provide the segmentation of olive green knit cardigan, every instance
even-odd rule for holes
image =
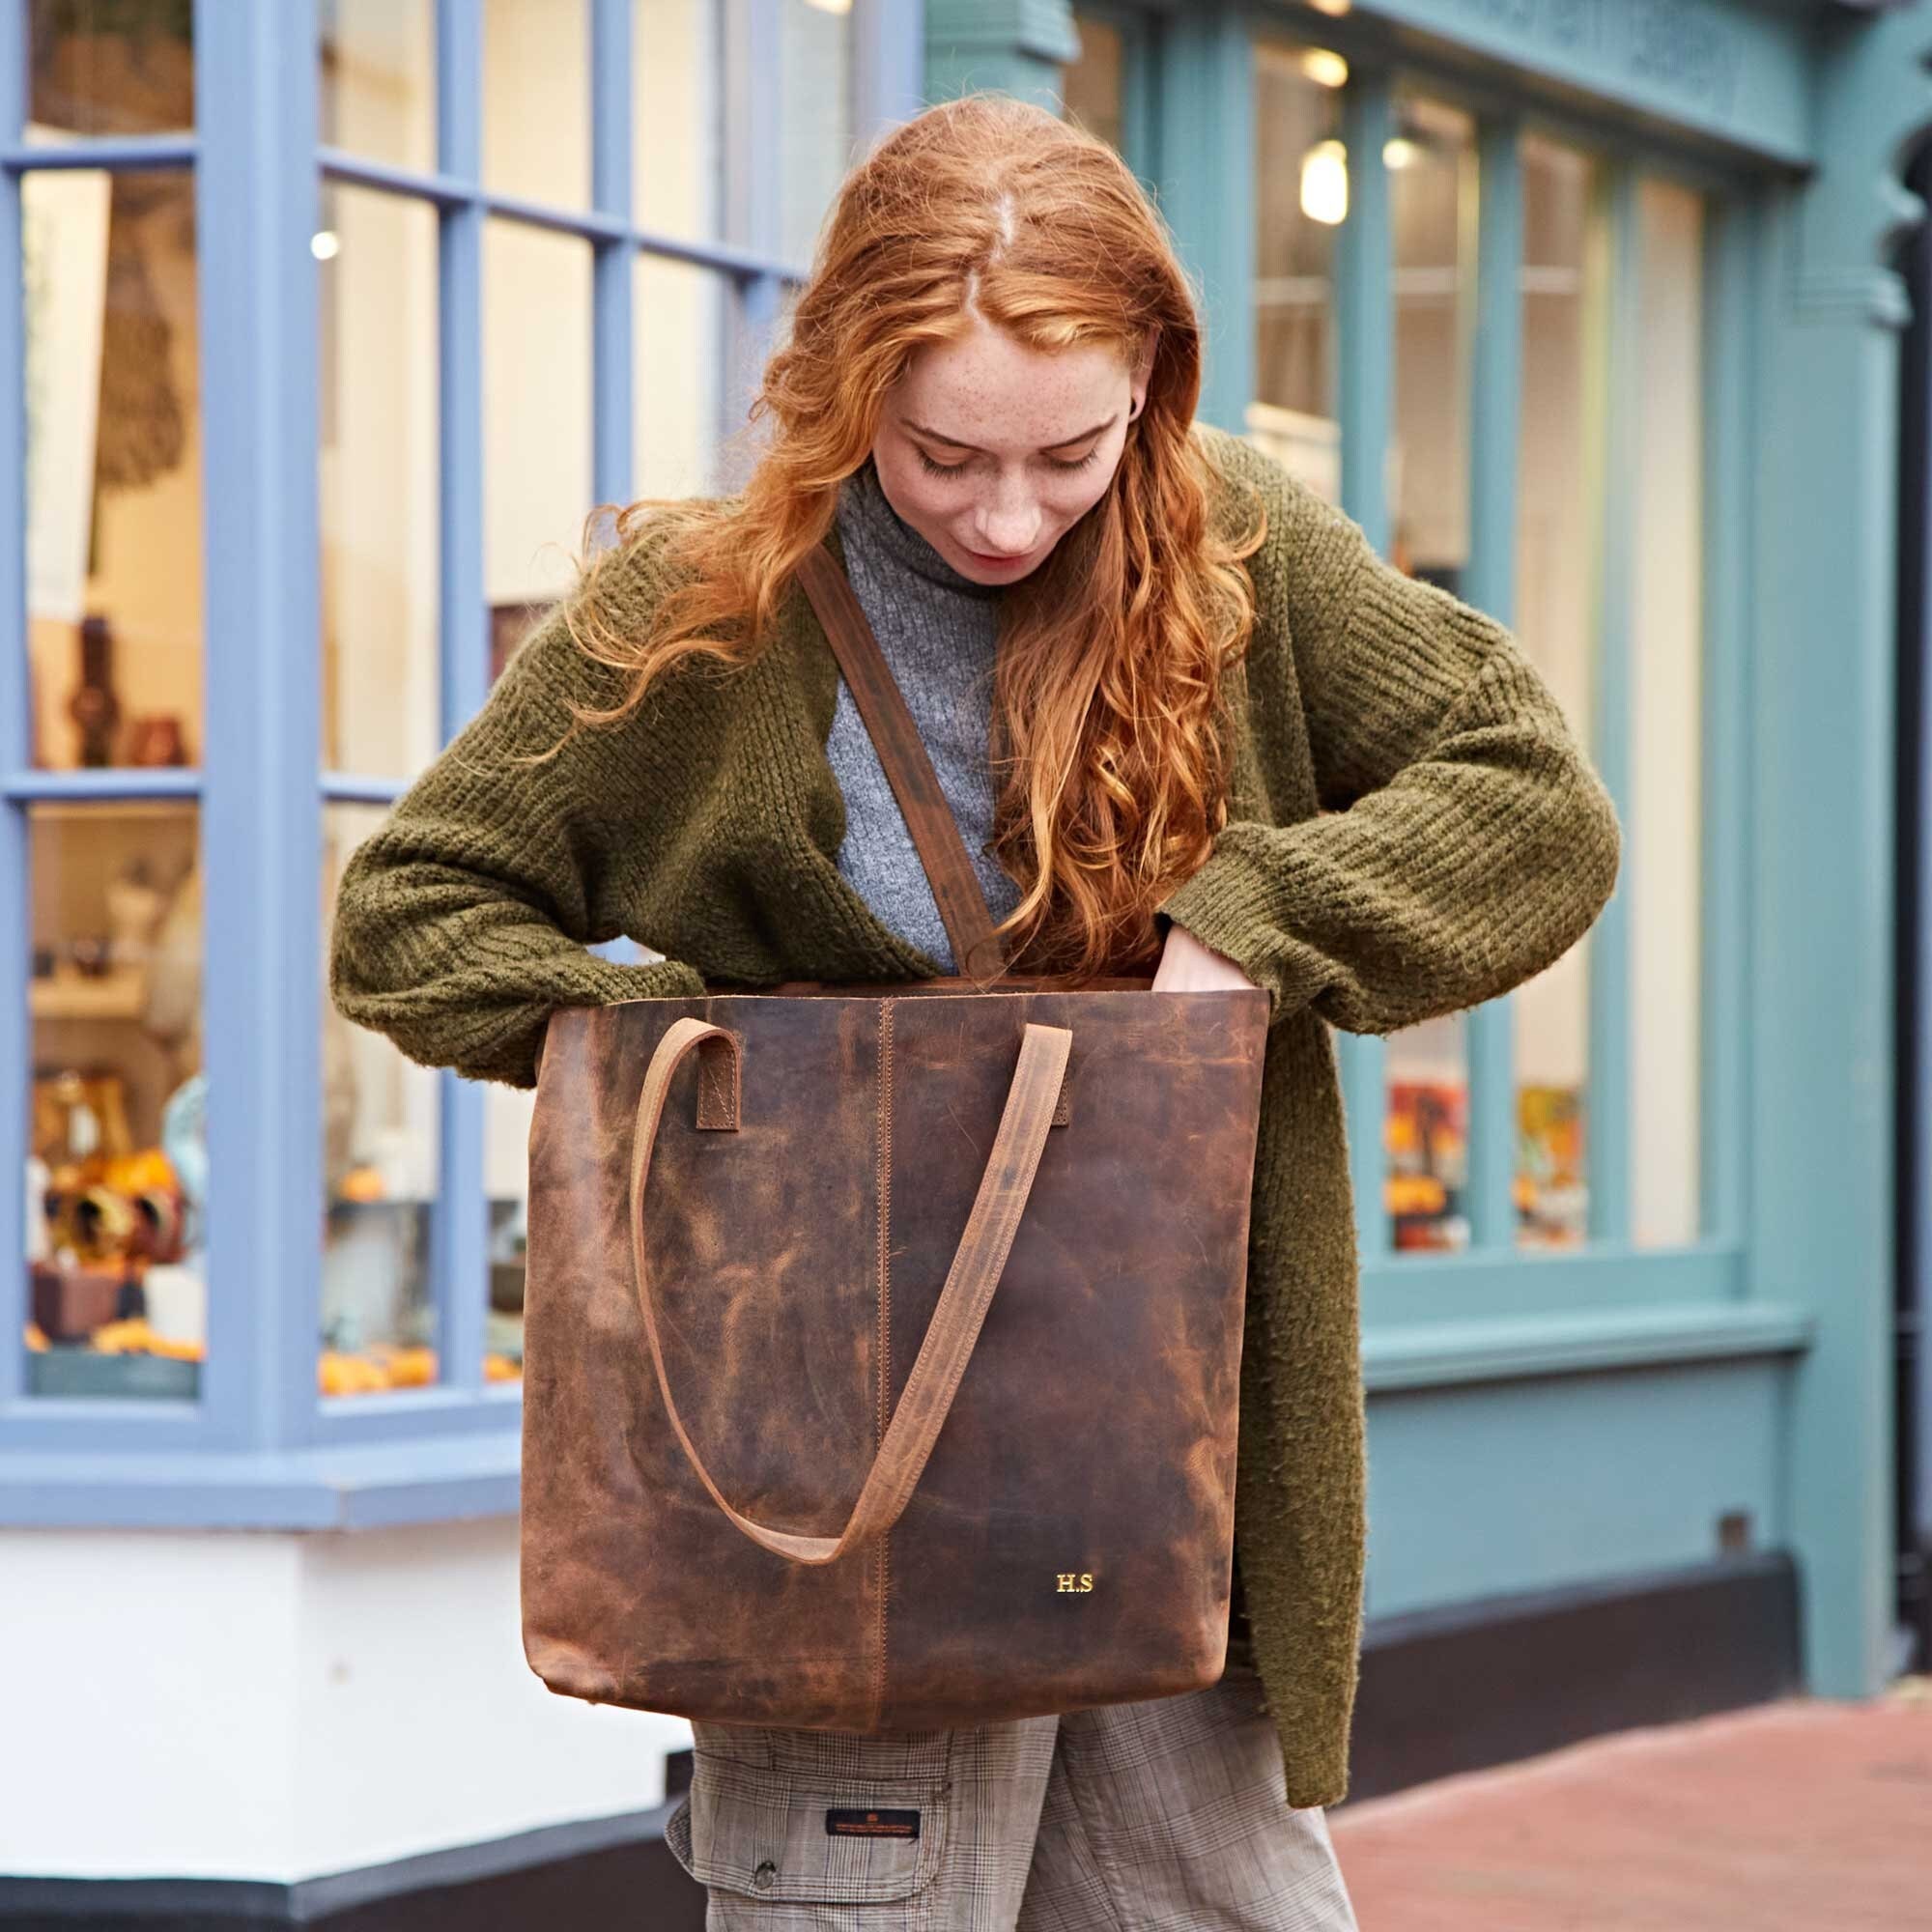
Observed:
[[[1622,839],[1613,805],[1545,684],[1503,625],[1378,559],[1356,524],[1242,440],[1197,424],[1226,528],[1245,526],[1259,490],[1270,527],[1248,565],[1258,595],[1258,626],[1232,693],[1238,728],[1227,824],[1207,863],[1162,908],[1271,993],[1242,1368],[1235,1529],[1257,1662],[1280,1736],[1289,1804],[1330,1804],[1345,1796],[1362,1615],[1366,1523],[1356,1235],[1331,1027],[1379,1035],[1506,993],[1577,943],[1608,900]],[[331,932],[330,993],[344,1015],[388,1036],[412,1060],[526,1088],[553,1007],[702,993],[706,981],[889,980],[936,975],[939,964],[890,931],[837,869],[845,809],[825,753],[839,673],[808,603],[794,585],[768,645],[745,670],[722,676],[703,659],[665,677],[618,726],[582,732],[550,763],[519,768],[505,754],[549,749],[564,732],[567,697],[607,707],[622,693],[622,676],[580,653],[557,611],[517,650],[484,705],[345,865]],[[609,564],[615,594],[641,629],[666,581],[649,534]],[[584,948],[627,933],[667,957],[649,964],[614,964]]]

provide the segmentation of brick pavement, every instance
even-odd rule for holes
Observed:
[[[1740,1932],[1932,1932],[1932,1677],[1906,1677],[1865,1703],[1801,1697],[1678,1724],[1623,1732],[1495,1770],[1466,1774],[1329,1810],[1332,1833],[1363,1932],[1695,1932],[1718,1925]]]

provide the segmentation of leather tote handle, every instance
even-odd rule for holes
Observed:
[[[719,1491],[683,1424],[668,1383],[645,1260],[644,1205],[651,1157],[672,1074],[688,1054],[708,1042],[722,1041],[732,1062],[730,1087],[714,1082],[713,1094],[737,1093],[741,1048],[735,1036],[716,1025],[685,1016],[666,1030],[649,1063],[638,1105],[630,1176],[630,1223],[636,1287],[664,1406],[692,1467],[718,1507],[746,1536],[769,1550],[804,1564],[825,1564],[890,1530],[909,1501],[954,1399],[1019,1225],[1054,1115],[1070,1047],[1070,1030],[1029,1022],[987,1164],[927,1331],[847,1523],[837,1538],[793,1534],[766,1527],[737,1512]]]
[[[1001,956],[992,912],[915,723],[844,570],[823,542],[802,557],[797,568],[807,595],[830,642],[897,802],[929,884],[959,972],[969,976],[982,948],[996,963]]]

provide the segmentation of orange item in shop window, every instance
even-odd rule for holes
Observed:
[[[1386,1203],[1388,1211],[1393,1214],[1439,1213],[1445,1210],[1447,1203],[1446,1189],[1437,1179],[1429,1175],[1391,1175],[1386,1181]]]
[[[319,1357],[318,1368],[319,1391],[325,1395],[344,1395],[370,1392],[385,1388],[389,1385],[386,1376],[379,1365],[363,1356],[326,1349]]]
[[[485,1354],[483,1367],[484,1378],[489,1381],[507,1381],[520,1380],[522,1377],[521,1365],[511,1358],[497,1352],[490,1352]]]
[[[437,1380],[438,1363],[436,1351],[426,1347],[412,1347],[397,1350],[385,1354],[384,1362],[389,1385],[393,1387],[411,1387],[431,1385]]]
[[[179,1189],[179,1182],[171,1163],[161,1149],[150,1147],[129,1154],[109,1160],[102,1178],[105,1185],[128,1196],[137,1195],[151,1189]]]
[[[24,1324],[23,1336],[26,1349],[34,1352],[44,1352],[49,1347],[48,1338],[36,1322],[29,1321]]]
[[[384,1189],[381,1174],[375,1167],[365,1166],[352,1169],[344,1175],[337,1191],[340,1199],[360,1204],[382,1201],[384,1197]]]
[[[143,1318],[128,1318],[102,1324],[93,1329],[88,1336],[88,1346],[97,1353],[118,1353],[149,1351],[153,1338],[149,1325]]]

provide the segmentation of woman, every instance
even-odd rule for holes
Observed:
[[[423,1062],[526,1088],[554,1007],[806,980],[888,981],[958,970],[902,820],[794,572],[807,550],[830,539],[906,694],[1019,970],[1085,977],[1152,968],[1155,988],[1264,987],[1272,997],[1255,1185],[1236,1488],[1236,1599],[1226,1676],[1198,1693],[963,1731],[873,1737],[696,1724],[694,1789],[668,1828],[675,1854],[709,1889],[711,1925],[1352,1927],[1321,1808],[1344,1796],[1357,1662],[1365,1530],[1354,1224],[1331,1028],[1380,1034],[1503,994],[1577,941],[1613,890],[1621,849],[1616,813],[1546,687],[1502,625],[1380,561],[1352,522],[1239,439],[1194,422],[1202,345],[1192,294],[1154,209],[1111,150],[1033,106],[991,95],[937,105],[893,132],[845,181],[755,406],[773,435],[736,496],[632,505],[570,599],[517,653],[482,710],[350,860],[340,889],[330,980],[340,1009]],[[918,1814],[918,1835],[828,1845],[803,1800],[774,1827],[771,1793],[786,1779]],[[628,932],[667,955],[646,965],[611,964],[584,948]]]

